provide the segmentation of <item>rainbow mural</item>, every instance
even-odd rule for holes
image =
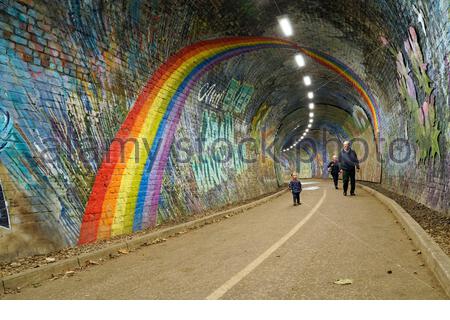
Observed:
[[[85,211],[80,231],[79,244],[87,243],[148,228],[156,223],[158,206],[163,175],[177,126],[186,100],[193,86],[203,74],[219,63],[232,57],[253,51],[271,48],[284,48],[303,52],[310,57],[338,74],[354,86],[366,103],[371,113],[371,120],[375,135],[378,136],[378,126],[377,105],[369,91],[359,77],[342,63],[325,54],[301,47],[292,42],[280,39],[263,37],[235,37],[203,41],[184,48],[165,62],[152,76],[143,89],[118,132],[98,171]]]
[[[359,76],[350,68],[346,66],[341,62],[333,57],[324,53],[311,49],[304,48],[298,47],[302,52],[324,66],[332,70],[338,74],[352,85],[356,89],[367,105],[370,111],[370,117],[372,124],[375,136],[375,140],[378,141],[379,131],[379,122],[378,107],[376,102],[373,96],[370,91]]]

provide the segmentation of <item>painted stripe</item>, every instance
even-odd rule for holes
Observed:
[[[145,86],[118,132],[112,144],[100,167],[89,199],[86,207],[80,231],[80,244],[94,241],[98,239],[105,239],[110,237],[110,227],[113,221],[118,193],[115,189],[109,187],[120,185],[121,177],[125,168],[125,163],[120,158],[128,159],[134,150],[129,143],[125,145],[125,150],[121,150],[120,144],[114,141],[126,141],[133,138],[132,133],[137,132],[142,128],[142,114],[146,115],[153,102],[160,88],[167,87],[167,80],[170,79],[170,74],[179,73],[186,69],[186,60],[194,56],[196,60],[201,58],[200,54],[207,52],[216,47],[226,48],[230,44],[237,45],[250,42],[261,43],[259,38],[250,37],[248,38],[232,38],[203,41],[189,47],[184,48],[178,53],[173,56],[163,65],[159,67]],[[278,40],[274,43],[283,43]]]
[[[135,212],[133,230],[136,231],[142,229],[142,218],[149,218],[144,225],[144,227],[148,226],[155,222],[156,217],[154,216],[159,198],[159,191],[157,196],[150,194],[152,190],[159,190],[161,186],[149,184],[149,178],[152,177],[157,181],[162,181],[162,177],[159,176],[164,168],[169,151],[175,134],[163,135],[160,133],[162,141],[157,143],[152,150],[147,160],[140,185],[136,208]],[[175,110],[169,115],[170,120],[165,122],[160,126],[159,130],[163,132],[168,121],[170,125],[168,132],[174,133],[178,124],[181,114],[182,109],[192,87],[191,83],[197,81],[199,77],[209,70],[213,66],[219,62],[243,53],[269,47],[273,47],[273,45],[258,45],[245,48],[238,48],[225,52],[220,53],[213,57],[208,59],[199,65],[188,75],[180,86],[177,94],[172,100],[168,109],[171,110],[176,106]],[[156,150],[160,150],[159,156],[156,160],[157,166],[153,166],[156,156]],[[146,202],[147,206],[143,207]]]
[[[158,129],[166,114],[171,103],[184,89],[181,85],[186,77],[196,70],[198,56],[194,56],[182,65],[185,71],[169,78],[170,83],[166,86],[170,90],[160,93],[152,104],[158,106],[153,115],[146,115],[142,129],[137,137],[139,142],[138,149],[139,158],[137,163],[133,153],[131,153],[122,175],[122,180],[119,187],[111,190],[112,194],[120,196],[120,199],[116,199],[116,205],[113,224],[111,226],[111,235],[113,236],[131,232],[134,213],[139,190],[138,190],[143,174],[148,153],[143,142],[145,138],[152,146]],[[253,42],[232,45],[221,48],[209,50],[207,54],[214,56],[222,52],[245,46],[251,46]],[[174,136],[174,130],[167,133],[171,136]],[[162,174],[159,180],[162,180]],[[201,56],[202,60],[205,57]]]

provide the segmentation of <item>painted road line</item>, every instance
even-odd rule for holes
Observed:
[[[306,191],[317,190],[321,188],[317,186],[313,186],[311,187],[306,187],[301,190]]]
[[[314,206],[305,218],[304,218],[287,233],[263,253],[239,272],[208,296],[205,298],[209,300],[213,300],[220,299],[224,295],[245,277],[249,274],[269,257],[273,253],[278,249],[291,238],[294,234],[298,232],[301,227],[317,212],[319,208],[322,204],[326,196],[326,189],[324,192],[318,203]]]

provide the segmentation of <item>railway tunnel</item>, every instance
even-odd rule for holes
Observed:
[[[449,59],[450,38],[449,5],[445,0],[316,1],[258,0],[82,1],[0,0],[0,106],[1,120],[0,143],[1,197],[0,260],[6,264],[24,258],[123,238],[242,204],[285,188],[292,172],[297,172],[301,181],[320,181],[318,191],[327,188],[327,163],[341,150],[343,141],[349,141],[360,158],[360,169],[356,174],[357,184],[368,182],[433,211],[443,229],[449,224],[450,199]]]

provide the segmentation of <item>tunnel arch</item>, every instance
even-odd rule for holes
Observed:
[[[367,87],[351,69],[332,57],[312,49],[302,47],[292,42],[277,38],[236,37],[203,41],[182,49],[159,68],[145,86],[118,132],[105,159],[100,168],[89,199],[87,203],[80,232],[79,243],[81,244],[107,238],[112,236],[139,230],[144,227],[149,227],[155,223],[162,180],[161,175],[153,185],[148,182],[149,176],[155,176],[165,168],[170,147],[173,141],[173,135],[192,81],[194,82],[212,66],[233,56],[260,49],[279,47],[300,51],[336,73],[355,88],[367,104],[376,142],[379,134],[378,120],[376,108],[377,104]],[[144,140],[149,138],[151,147],[148,151],[148,155],[144,158],[140,157],[138,163],[130,157],[138,142],[139,154],[145,153]],[[123,144],[125,164],[119,164],[119,148]],[[118,194],[127,194],[123,201],[118,201]],[[165,128],[166,123],[171,123],[171,128]],[[134,143],[122,143],[130,140]]]

